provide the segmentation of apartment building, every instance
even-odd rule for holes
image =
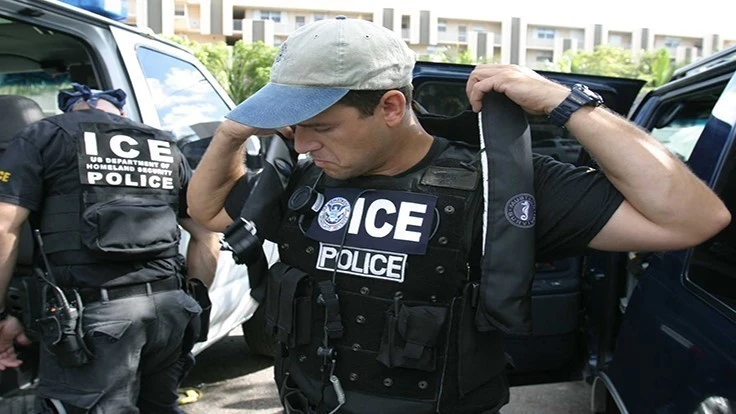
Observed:
[[[592,22],[584,24],[555,21],[551,19],[531,19],[476,10],[433,11],[422,8],[421,2],[391,2],[386,6],[379,0],[372,2],[331,0],[128,0],[128,23],[149,28],[156,33],[184,35],[193,40],[204,42],[224,41],[231,45],[241,38],[246,42],[262,41],[267,44],[278,46],[291,32],[308,23],[341,15],[376,22],[400,34],[423,60],[437,59],[443,54],[468,54],[475,61],[521,64],[533,68],[542,68],[550,62],[556,62],[566,50],[592,50],[595,46],[605,44],[623,47],[635,52],[667,48],[677,64],[691,62],[736,43],[736,38],[727,38],[717,33],[695,33],[685,28],[679,33],[662,33],[647,27],[619,27]]]

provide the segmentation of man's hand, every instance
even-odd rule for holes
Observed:
[[[249,137],[254,135],[259,136],[268,136],[277,134],[286,138],[291,138],[293,135],[292,130],[289,126],[277,129],[260,129],[238,123],[229,119],[225,119],[218,128],[218,133],[221,133],[224,137],[228,138],[234,142],[241,144],[246,141]]]
[[[22,360],[18,359],[14,346],[15,342],[22,345],[29,345],[31,342],[24,332],[22,325],[18,319],[12,316],[8,316],[5,320],[0,321],[0,371],[4,371],[5,369],[18,367],[22,364]]]
[[[490,91],[496,91],[504,94],[527,112],[534,114],[548,114],[564,100],[570,94],[570,89],[543,77],[530,69],[513,65],[484,64],[476,67],[471,74],[466,85],[466,92],[474,112],[480,112],[482,105],[483,96]]]

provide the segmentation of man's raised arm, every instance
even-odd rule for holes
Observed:
[[[603,228],[589,244],[593,248],[616,251],[644,251],[675,250],[696,245],[708,239],[727,226],[731,219],[730,213],[718,196],[714,193],[660,142],[635,125],[604,107],[585,106],[571,114],[565,126],[596,160],[608,179],[626,199]],[[528,112],[549,114],[571,93],[569,88],[553,82],[528,69],[510,65],[479,65],[471,75],[467,87],[468,97],[474,110],[479,111],[484,93],[494,90],[504,93]]]
[[[234,185],[245,173],[244,157],[245,153],[245,141],[257,130],[226,119],[217,130],[210,144],[195,171],[189,184],[187,199],[189,215],[202,225],[213,231],[221,231],[231,223],[233,219],[228,215],[224,208],[227,197]]]

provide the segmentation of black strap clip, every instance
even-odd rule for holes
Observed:
[[[341,338],[344,332],[344,328],[341,319],[339,301],[339,299],[335,289],[335,285],[330,281],[323,281],[318,283],[318,286],[320,293],[317,300],[319,304],[325,305],[326,311],[326,327],[328,336],[332,339]]]

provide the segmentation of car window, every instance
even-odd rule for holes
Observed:
[[[415,107],[419,105],[418,112],[423,113],[445,116],[454,116],[459,114],[469,108],[469,104],[464,85],[451,82],[436,82],[425,82],[418,86],[414,92],[414,97]]]
[[[736,317],[736,224],[732,221],[729,226],[713,238],[694,249],[693,254],[687,274],[687,280],[691,282],[708,293],[719,302],[726,306],[731,314]],[[720,187],[717,191],[725,203],[732,215],[736,216],[736,160],[731,159],[730,164],[730,170],[725,174]]]
[[[213,121],[221,121],[225,115],[229,112],[229,108],[211,84],[193,64],[146,47],[137,47],[136,52],[159,117],[162,128],[174,132],[179,138],[193,132],[188,127],[195,124]]]
[[[71,82],[82,82],[96,89],[98,83],[87,50],[81,41],[71,36],[33,24],[7,19],[0,17],[0,76],[0,95],[20,95],[31,99],[38,103],[47,117],[61,112],[58,108],[56,99],[59,89],[71,87]]]
[[[684,161],[688,161],[697,142],[725,85],[721,85],[714,88],[683,96],[665,102],[658,111],[651,126],[651,135],[660,141],[674,154]]]
[[[418,85],[414,92],[414,108],[420,116],[452,117],[470,110],[464,81],[451,82],[445,81],[427,81]],[[552,125],[546,115],[538,115],[526,114],[530,127],[533,152],[551,157],[557,160],[575,164],[578,160],[582,146],[565,128]]]

